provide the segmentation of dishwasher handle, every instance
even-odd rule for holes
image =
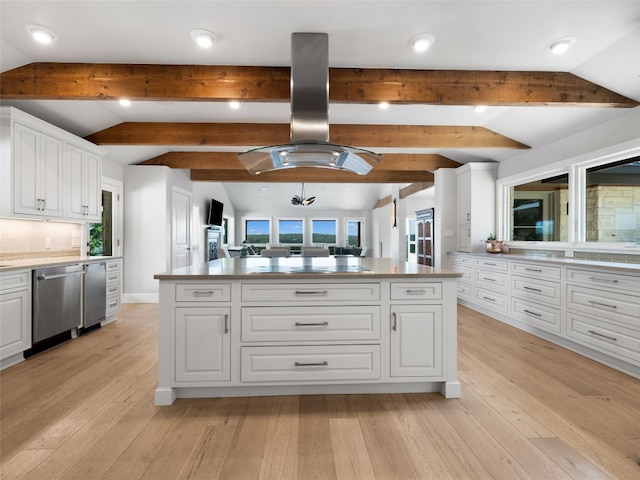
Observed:
[[[59,278],[85,274],[85,272],[81,271],[76,271],[78,272],[73,272],[60,274],[48,275],[39,275],[37,276],[37,280],[47,280]]]

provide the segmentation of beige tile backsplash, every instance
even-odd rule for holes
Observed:
[[[36,221],[9,219],[1,218],[0,223],[0,260],[21,259],[80,255],[81,225],[77,224],[42,221]],[[46,245],[49,240],[50,248]]]

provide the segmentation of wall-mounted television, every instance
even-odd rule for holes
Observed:
[[[207,224],[217,226],[222,226],[223,222],[223,203],[220,202],[212,198],[210,205]]]

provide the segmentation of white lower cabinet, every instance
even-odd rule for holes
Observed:
[[[456,253],[450,254],[449,264],[452,269],[474,271],[468,266],[476,257],[475,272],[470,283],[468,277],[460,278],[458,288],[458,299],[465,304],[505,322],[543,336],[550,340],[572,348],[588,356],[640,378],[640,270],[636,274],[634,268],[579,266],[574,262],[531,260],[503,255],[497,262],[491,256]],[[486,269],[493,263],[501,270],[506,270],[502,264],[508,264],[509,280],[506,285],[499,271]]]
[[[440,391],[448,398],[460,396],[455,349],[456,321],[454,276],[430,281],[412,281],[408,278],[397,282],[381,279],[360,282],[302,281],[296,283],[243,281],[217,282],[175,280],[160,283],[159,385],[156,391],[156,405],[170,405],[177,396],[227,396],[320,393],[360,393],[418,391]]]
[[[20,271],[0,274],[0,366],[5,367],[23,360],[23,352],[31,347],[32,340],[31,309],[31,271]]]
[[[117,259],[106,262],[106,320],[113,320],[121,308],[122,284],[122,259]]]
[[[177,307],[175,314],[175,340],[176,344],[175,359],[175,381],[180,382],[214,382],[227,381],[231,380],[230,319],[230,308],[194,307]]]
[[[428,377],[439,376],[443,374],[442,339],[442,307],[438,305],[395,305],[391,307],[390,372],[391,377]]]

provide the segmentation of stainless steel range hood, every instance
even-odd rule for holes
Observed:
[[[300,167],[315,167],[349,171],[358,174],[365,175],[382,159],[382,155],[363,149],[329,143],[329,128],[328,115],[329,95],[328,66],[328,35],[323,33],[293,33],[291,39],[292,62],[291,73],[291,142],[281,145],[262,147],[238,154],[238,158],[251,174],[256,174],[268,171]]]

